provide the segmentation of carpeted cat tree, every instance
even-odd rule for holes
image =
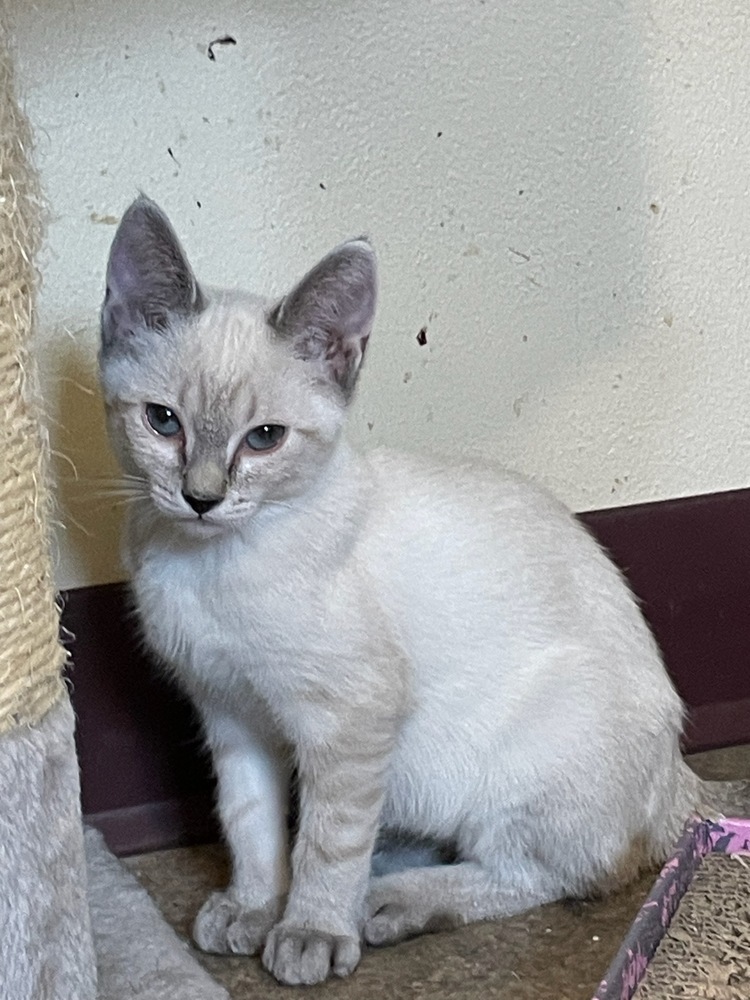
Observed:
[[[46,443],[35,405],[36,375],[30,347],[35,283],[34,256],[40,240],[41,214],[37,180],[29,161],[30,131],[14,96],[5,12],[0,0],[0,998],[9,1000],[227,1000],[227,994],[199,966],[157,912],[145,892],[108,851],[97,831],[83,829],[79,801],[79,778],[73,738],[74,717],[62,675],[65,653],[58,640],[59,625],[47,537]]]

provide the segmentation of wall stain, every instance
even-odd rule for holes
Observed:
[[[523,408],[529,400],[529,394],[527,391],[513,401],[512,407],[515,417],[517,418],[521,416]]]
[[[95,212],[91,212],[89,217],[92,223],[107,225],[118,225],[120,221],[119,217],[112,215],[101,215]]]

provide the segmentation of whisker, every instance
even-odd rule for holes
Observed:
[[[78,509],[86,508],[100,511],[105,505],[115,508],[129,506],[149,500],[151,493],[148,481],[142,476],[126,473],[119,476],[64,477],[58,477],[62,483],[67,483],[70,494],[67,498],[68,506],[73,505]]]
[[[73,378],[66,376],[57,376],[55,380],[59,383],[66,383],[71,385],[85,394],[92,397],[96,396],[98,394],[91,388],[85,386]]]
[[[70,457],[63,452],[50,448],[50,455],[65,461],[72,468],[74,477],[77,482],[80,479],[76,465]]]
[[[131,501],[148,499],[148,494],[133,491],[121,490],[100,490],[102,491],[90,492],[80,495],[71,496],[70,501],[79,504],[96,503],[100,504],[109,501],[127,502]]]
[[[69,527],[67,521],[88,538],[95,538],[94,534],[90,531],[67,510],[66,513],[66,517],[65,521],[56,519],[52,522],[54,524],[59,528],[65,531]]]
[[[111,507],[123,507],[138,502],[142,503],[147,501],[151,498],[145,495],[134,495],[125,497],[113,499],[111,502]],[[99,505],[101,506],[101,501]]]
[[[58,476],[59,481],[68,483],[75,482],[78,487],[94,490],[111,489],[148,492],[149,487],[147,480],[135,476],[127,477],[81,476],[77,475],[73,477],[65,476]]]

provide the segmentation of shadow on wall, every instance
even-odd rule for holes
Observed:
[[[109,446],[97,372],[92,367],[90,345],[72,337],[61,338],[56,356],[55,380],[57,384],[57,424],[51,460],[59,517],[65,529],[57,535],[58,558],[69,573],[93,585],[123,578],[119,553],[125,499],[120,490],[120,472]]]

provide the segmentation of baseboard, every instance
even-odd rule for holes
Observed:
[[[741,701],[750,695],[750,488],[587,513],[580,516],[624,572],[645,613],[662,650],[667,667],[688,707],[693,711],[700,706]],[[750,714],[742,734],[728,741],[721,729],[708,724],[693,728],[689,749],[700,750],[735,742],[750,742]]]
[[[160,849],[164,849],[218,840],[220,834],[214,811],[212,794],[208,791],[161,801],[149,801],[141,804],[86,814],[86,822],[95,827],[103,834],[111,851],[120,856]]]
[[[150,663],[138,643],[123,583],[66,591],[62,621],[72,654],[71,687],[78,723],[77,742],[81,766],[83,809],[87,818],[102,829],[113,851],[124,853],[202,841],[217,836],[211,805],[213,789],[209,763],[190,707]],[[583,520],[626,574],[661,645],[668,668],[689,710],[684,747],[696,751],[750,741],[750,489],[581,514]]]
[[[745,697],[732,701],[724,701],[689,707],[685,727],[685,747],[689,752],[750,743],[750,698]]]
[[[69,672],[71,695],[77,719],[76,741],[81,771],[81,792],[84,817],[102,830],[110,848],[118,854],[202,842],[216,836],[211,805],[214,786],[209,762],[192,708],[145,655],[139,642],[125,584],[113,584],[66,591],[63,596],[62,627],[72,660]]]

